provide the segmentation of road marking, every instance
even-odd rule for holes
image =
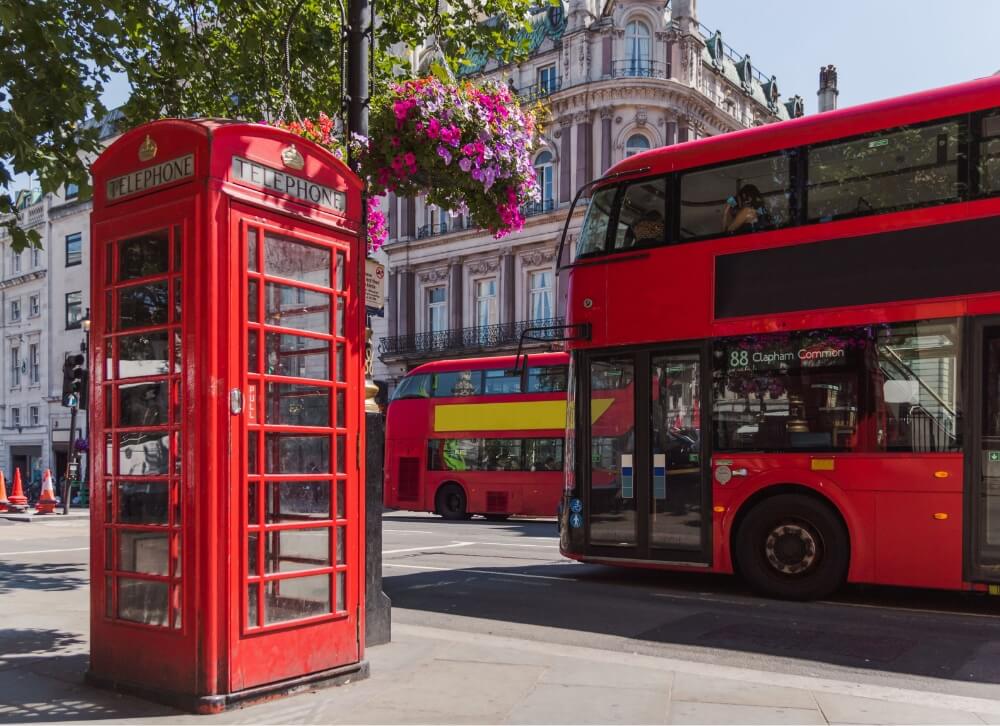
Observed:
[[[577,578],[570,576],[550,576],[489,570],[425,566],[400,564],[387,562],[383,562],[383,567],[394,567],[404,569],[409,569],[435,571],[452,571],[464,573],[471,573],[495,576],[564,581],[577,581]]]
[[[550,548],[554,546],[558,547],[558,544],[519,544],[513,543],[491,542],[476,542],[473,544],[488,546],[516,547],[529,548]]]
[[[8,556],[28,554],[55,553],[67,552],[84,551],[89,550],[91,547],[82,547],[80,548],[50,549],[26,551],[6,552],[0,552],[0,556]]]
[[[820,604],[861,608],[880,610],[886,610],[907,612],[917,614],[940,615],[948,615],[958,617],[975,617],[989,619],[1000,619],[1000,616],[986,613],[976,613],[972,612],[914,608],[901,606],[858,603],[824,600],[822,601],[816,601]]]
[[[390,529],[384,528],[383,532],[399,533],[408,534],[436,534],[432,531],[416,530],[410,530]]]
[[[616,665],[646,668],[657,671],[677,672],[696,675],[717,683],[721,679],[771,686],[775,683],[775,672],[717,664],[706,663],[665,656],[657,656],[559,643],[557,646],[546,640],[531,640],[483,633],[393,622],[393,633],[486,647],[495,652],[505,648],[557,658],[570,657],[599,663],[609,669]],[[908,689],[828,678],[781,673],[781,686],[802,690],[873,699],[890,703],[901,703],[981,714],[1000,714],[1000,700]],[[555,649],[559,656],[552,656]]]
[[[431,552],[442,549],[454,548],[470,546],[476,544],[475,542],[452,542],[454,543],[443,545],[432,545],[420,547],[408,548],[389,550],[383,550],[383,555],[404,553],[411,552]]]

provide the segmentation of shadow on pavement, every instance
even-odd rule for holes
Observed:
[[[19,589],[27,589],[41,591],[66,591],[81,588],[88,584],[88,565],[84,563],[33,563],[0,561],[0,595],[7,594]]]
[[[984,684],[1000,684],[1000,615],[994,601],[983,596],[886,588],[849,588],[834,601],[799,603],[762,599],[749,594],[737,578],[717,575],[626,570],[592,565],[550,564],[541,566],[460,568],[454,570],[398,574],[387,568],[384,587],[394,607],[628,638],[637,651],[663,655],[658,645],[685,646],[685,653],[697,656],[697,648],[722,650],[754,656],[773,656],[845,667]],[[561,642],[580,642],[557,632],[550,637]],[[461,577],[461,593],[447,584]]]

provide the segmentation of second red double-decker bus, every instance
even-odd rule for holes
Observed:
[[[846,581],[925,587],[1000,590],[1000,77],[854,107],[647,152],[627,159],[594,184],[569,277],[568,323],[574,330],[569,394],[575,415],[570,418],[561,541],[562,553],[580,560],[623,565],[741,573],[758,591],[785,598],[822,598]],[[594,422],[594,408],[605,406],[611,391],[629,424],[609,433]]]
[[[407,373],[395,390],[387,412],[384,505],[406,510],[435,512],[448,519],[465,519],[477,513],[492,519],[504,519],[512,515],[555,516],[562,491],[563,446],[566,420],[567,353],[543,353],[532,355],[529,367],[515,370],[515,356],[438,361],[422,365]]]

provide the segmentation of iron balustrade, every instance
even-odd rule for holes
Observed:
[[[562,88],[562,79],[557,77],[546,81],[539,81],[535,83],[516,90],[516,94],[522,103],[532,103],[548,96],[558,91]]]
[[[551,198],[549,199],[545,199],[535,202],[528,203],[522,207],[522,213],[524,217],[529,217],[549,212],[555,210],[555,200]]]
[[[438,235],[445,234],[449,231],[447,222],[440,222],[440,223],[424,225],[418,228],[416,234],[416,239],[421,239]]]
[[[612,67],[612,77],[617,78],[644,78],[665,79],[669,78],[667,66],[664,62],[642,59],[613,60]]]
[[[547,326],[557,328],[564,325],[564,318],[554,318],[522,321],[484,326],[477,326],[381,338],[378,346],[379,356],[400,356],[411,354],[467,353],[517,345],[526,329]],[[551,339],[556,340],[559,336],[553,331]],[[537,337],[545,338],[544,334]]]

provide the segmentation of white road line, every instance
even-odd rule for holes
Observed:
[[[67,552],[84,551],[89,550],[91,547],[82,547],[80,548],[51,549],[27,551],[5,552],[0,552],[0,556],[8,556],[28,554],[55,553]]]
[[[529,548],[552,548],[553,546],[558,547],[558,543],[546,544],[519,544],[513,543],[491,542],[476,542],[473,544],[488,546],[516,547]]]
[[[422,551],[432,552],[436,550],[470,546],[476,544],[475,542],[452,542],[454,543],[443,545],[431,545],[419,547],[389,550],[383,550],[383,555],[413,552],[424,552]]]
[[[1000,619],[1000,615],[994,615],[986,613],[980,613],[931,609],[914,608],[901,606],[843,602],[824,600],[825,601],[816,601],[821,604],[880,610],[910,612],[908,613],[935,615],[948,615],[958,617],[975,617],[989,619]]]
[[[416,530],[407,530],[391,529],[383,528],[383,532],[397,533],[408,534],[436,534],[432,531]]]
[[[500,571],[477,569],[453,568],[412,565],[407,565],[394,563],[384,562],[382,567],[394,567],[404,569],[409,569],[435,571],[452,571],[464,573],[471,573],[505,577],[514,577],[530,579],[556,580],[563,581],[577,581],[577,578],[573,577],[536,575],[524,573],[515,573]]]
[[[394,633],[412,636],[488,647],[496,651],[506,648],[553,657],[553,650],[558,652],[557,658],[568,657],[597,662],[607,669],[619,665],[692,674],[714,682],[724,679],[769,686],[775,685],[775,672],[726,665],[684,660],[676,657],[630,653],[560,643],[557,647],[542,639],[533,640],[446,628],[400,623],[393,623]],[[913,705],[992,715],[1000,714],[1000,700],[910,689],[823,677],[788,674],[782,673],[779,678],[783,687],[855,697],[876,699],[890,703],[904,703]]]

